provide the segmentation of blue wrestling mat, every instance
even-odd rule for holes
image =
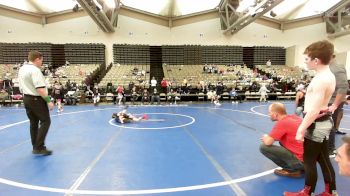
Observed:
[[[268,133],[274,124],[268,117],[268,103],[247,102],[240,104],[223,103],[219,108],[209,103],[181,105],[141,106],[130,106],[127,111],[136,115],[148,115],[149,119],[125,124],[118,124],[111,117],[113,113],[120,111],[123,107],[112,105],[102,105],[95,107],[90,105],[80,106],[65,106],[63,114],[57,114],[52,110],[52,121],[46,142],[47,147],[53,150],[53,156],[36,156],[31,154],[31,145],[29,133],[29,123],[23,107],[0,107],[0,196],[6,196],[97,195],[157,195],[214,196],[237,195],[242,196],[282,195],[284,191],[296,191],[303,188],[304,178],[290,178],[277,176],[272,172],[278,167],[259,152],[260,138],[263,134]],[[338,165],[332,160],[336,173],[337,188],[339,195],[350,195],[350,178],[338,176]],[[350,134],[350,106],[345,106],[345,113],[341,125],[342,130]],[[322,176],[320,169],[316,193],[323,192],[324,188]],[[293,112],[294,102],[285,102],[289,113]],[[340,140],[341,136],[337,135],[337,147],[341,144]]]

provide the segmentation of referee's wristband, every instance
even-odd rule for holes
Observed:
[[[51,101],[51,97],[49,96],[44,96],[43,99],[44,99],[46,103],[50,103]]]

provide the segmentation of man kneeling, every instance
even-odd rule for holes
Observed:
[[[303,162],[303,143],[298,142],[295,138],[297,130],[303,119],[295,115],[287,115],[285,107],[282,103],[275,102],[277,103],[272,103],[269,107],[269,116],[272,121],[277,121],[272,130],[269,134],[264,134],[261,139],[263,143],[260,147],[260,152],[279,166],[283,169],[277,169],[273,172],[277,175],[291,177],[301,177],[301,173],[304,169]],[[279,141],[280,146],[274,145],[272,144],[276,141]]]

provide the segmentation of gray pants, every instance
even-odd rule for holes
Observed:
[[[303,116],[303,108],[304,107],[300,106],[296,108],[295,113],[297,115],[301,117]]]
[[[282,146],[273,145],[269,146],[262,144],[260,147],[260,152],[280,167],[289,172],[294,172],[305,169],[304,168],[304,166],[302,162],[298,159],[296,157],[294,154]]]

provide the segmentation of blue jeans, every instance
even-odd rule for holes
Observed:
[[[289,172],[294,172],[302,170],[304,170],[304,166],[302,162],[298,159],[297,159],[295,155],[287,149],[282,146],[278,146],[274,145],[268,146],[264,144],[261,144],[260,148],[260,152],[280,167]]]

